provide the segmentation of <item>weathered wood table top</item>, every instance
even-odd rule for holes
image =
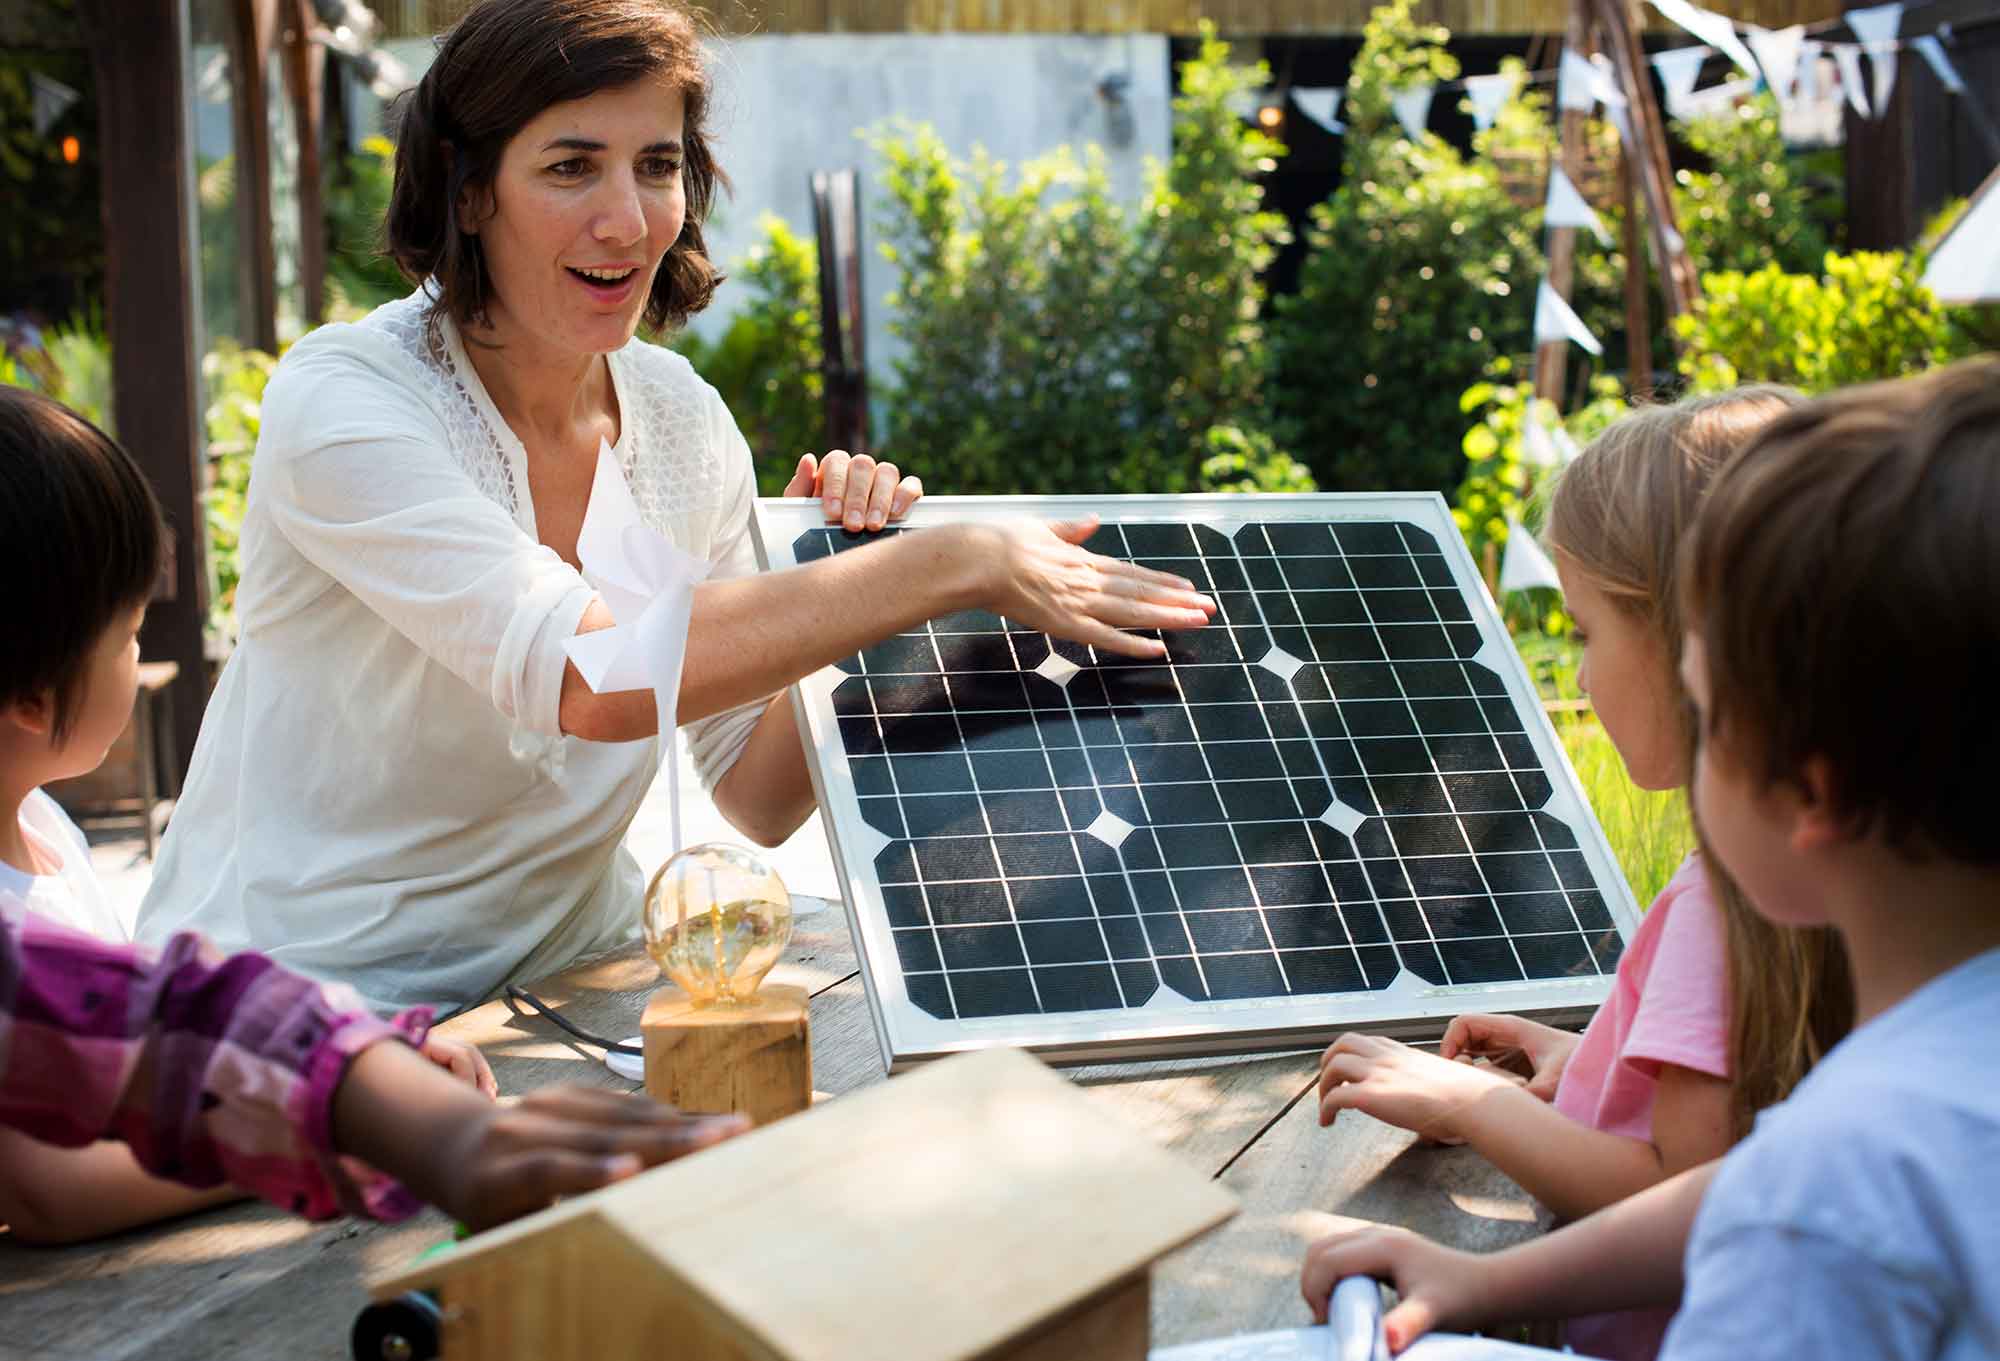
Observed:
[[[1313,1054],[1104,1065],[1073,1070],[1072,1078],[1108,1110],[1231,1187],[1242,1200],[1237,1218],[1162,1262],[1155,1275],[1153,1336],[1156,1346],[1306,1322],[1295,1284],[1304,1247],[1343,1216],[1400,1224],[1475,1251],[1498,1248],[1538,1231],[1532,1200],[1471,1150],[1418,1148],[1411,1136],[1358,1115],[1344,1116],[1332,1131],[1317,1126]],[[76,1249],[34,1249],[0,1239],[0,1358],[227,1361],[282,1357],[287,1361],[341,1361],[369,1277],[404,1265],[450,1231],[436,1211],[396,1226],[349,1222],[313,1225],[247,1201]],[[771,977],[809,990],[815,1089],[831,1097],[885,1078],[847,927],[836,909],[800,918],[789,952]],[[442,1030],[481,1045],[505,1094],[568,1081],[630,1088],[605,1068],[597,1050],[572,1043],[547,1021],[502,1000],[462,1014]],[[634,1036],[645,1000],[661,982],[651,961],[636,947],[566,971],[532,990],[585,1030],[605,1036]]]

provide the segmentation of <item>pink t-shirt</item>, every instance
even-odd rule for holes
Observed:
[[[1593,1128],[1651,1142],[1653,1105],[1662,1064],[1673,1064],[1720,1078],[1728,1077],[1728,990],[1722,923],[1697,857],[1691,854],[1653,903],[1619,963],[1612,992],[1590,1022],[1561,1078],[1553,1103],[1564,1115]],[[1580,1355],[1623,1361],[1648,1361],[1656,1355],[1673,1310],[1657,1309],[1588,1316],[1569,1321],[1564,1341]]]

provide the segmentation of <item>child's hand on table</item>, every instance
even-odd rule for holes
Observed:
[[[1448,1142],[1465,1137],[1454,1122],[1463,1111],[1494,1092],[1519,1087],[1517,1080],[1490,1068],[1452,1061],[1386,1038],[1353,1033],[1341,1036],[1322,1056],[1319,1075],[1320,1125],[1330,1126],[1340,1110],[1354,1109],[1432,1140]]]
[[[477,1231],[545,1207],[558,1198],[588,1192],[716,1143],[750,1128],[745,1116],[687,1115],[643,1096],[577,1086],[542,1089],[511,1103],[496,1102],[448,1076],[405,1044],[388,1040],[370,1045],[351,1061],[333,1097],[333,1146],[399,1180],[412,1192]]]
[[[488,1098],[498,1098],[497,1083],[488,1062],[476,1045],[450,1038],[442,1037],[433,1032],[427,1036],[419,1048],[423,1056],[473,1087]]]
[[[1484,1058],[1500,1068],[1512,1068],[1516,1059],[1526,1065],[1526,1090],[1545,1101],[1552,1101],[1564,1070],[1577,1047],[1581,1036],[1516,1016],[1506,1015],[1466,1014],[1453,1019],[1440,1044],[1440,1057],[1464,1061]]]
[[[1419,1337],[1439,1327],[1465,1328],[1478,1326],[1493,1317],[1490,1261],[1480,1255],[1452,1250],[1401,1228],[1369,1226],[1330,1235],[1309,1248],[1301,1276],[1301,1291],[1317,1323],[1325,1323],[1329,1296],[1339,1280],[1359,1274],[1389,1282],[1402,1298],[1383,1317],[1383,1329],[1391,1352],[1400,1352]]]

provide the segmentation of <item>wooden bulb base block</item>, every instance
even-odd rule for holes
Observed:
[[[693,1113],[745,1113],[758,1127],[806,1109],[811,1104],[812,1084],[807,992],[796,986],[766,984],[746,1004],[699,1006],[678,987],[664,987],[650,999],[642,1019],[645,1089],[655,1099]]]

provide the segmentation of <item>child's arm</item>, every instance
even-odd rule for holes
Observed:
[[[1300,1288],[1317,1321],[1323,1321],[1328,1297],[1335,1282],[1349,1275],[1373,1276],[1393,1283],[1402,1299],[1383,1319],[1391,1351],[1400,1351],[1421,1335],[1436,1328],[1472,1329],[1508,1319],[1551,1318],[1676,1302],[1681,1294],[1683,1261],[1696,1214],[1720,1163],[1709,1163],[1687,1171],[1578,1222],[1527,1243],[1488,1256],[1451,1250],[1398,1228],[1372,1227],[1328,1237],[1308,1250]]]
[[[379,1175],[410,1175],[420,1190],[469,1223],[488,1223],[564,1194],[591,1188],[739,1131],[741,1120],[686,1117],[641,1098],[555,1090],[505,1109],[420,1056],[401,1040],[421,1040],[424,1019],[411,1018],[411,1036],[373,1017],[349,989],[328,988],[252,953],[224,958],[195,935],[176,936],[160,953],[81,935],[31,915],[0,924],[0,1124],[66,1148],[121,1137],[148,1171],[199,1187],[228,1181],[311,1218],[352,1210],[393,1218],[416,1208],[408,1192]],[[348,1163],[338,1153],[374,1161],[371,1169]]]
[[[1727,1151],[1731,1141],[1728,1082],[1674,1065],[1664,1065],[1655,1099],[1651,1142],[1598,1131],[1575,1122],[1515,1082],[1495,1072],[1441,1058],[1380,1037],[1347,1034],[1323,1055],[1320,1081],[1322,1125],[1330,1124],[1340,1109],[1355,1109],[1430,1138],[1462,1140],[1472,1145],[1562,1219],[1580,1218]]]
[[[0,1220],[15,1241],[47,1245],[79,1242],[189,1213],[241,1198],[244,1193],[228,1186],[200,1190],[152,1176],[140,1166],[127,1146],[109,1141],[78,1149],[55,1148],[9,1129],[0,1129]]]

